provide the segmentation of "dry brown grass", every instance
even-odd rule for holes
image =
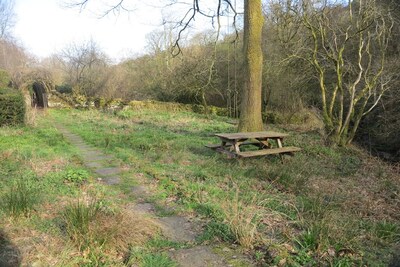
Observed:
[[[294,131],[301,133],[314,131],[323,134],[324,132],[324,125],[319,111],[315,109],[302,108],[294,110],[291,112],[281,113],[283,112],[276,112],[281,121],[280,123],[285,126],[285,128],[289,130]]]
[[[111,249],[116,251],[125,253],[131,245],[137,246],[142,245],[152,237],[156,236],[160,231],[160,225],[152,219],[127,209],[123,209],[112,215],[101,213],[97,216],[95,220],[91,222],[90,226],[95,236],[99,236],[107,238],[105,244]]]
[[[255,198],[249,203],[243,203],[239,198],[239,190],[237,189],[235,197],[232,201],[227,201],[221,204],[226,220],[238,243],[247,249],[252,249],[257,242],[258,234],[258,225],[262,217],[262,210],[257,207],[257,203],[255,203]]]
[[[307,188],[309,196],[323,195],[334,201],[342,207],[345,212],[349,212],[365,218],[367,217],[373,220],[400,221],[400,174],[395,166],[392,166],[376,158],[368,156],[363,156],[361,165],[355,174],[350,176],[338,177],[334,179],[328,179],[325,177],[310,177]]]
[[[60,261],[62,258],[60,257],[61,253],[72,253],[73,249],[61,237],[35,230],[31,228],[26,219],[21,218],[17,221],[13,220],[9,220],[3,224],[3,229],[7,234],[11,242],[13,242],[16,249],[15,253],[20,252],[22,261],[20,266],[29,266],[40,263],[40,266],[59,266]]]
[[[36,121],[38,114],[38,112],[36,108],[33,108],[29,105],[27,105],[25,116],[25,123],[30,126],[36,126]]]
[[[89,260],[89,253],[97,253],[108,259],[112,262],[118,263],[122,266],[123,259],[128,251],[130,246],[139,246],[143,245],[151,238],[159,234],[160,228],[158,224],[152,219],[136,213],[126,208],[123,208],[115,211],[107,210],[100,210],[95,217],[90,223],[89,228],[89,232],[85,238],[87,242],[84,249],[63,233],[62,222],[58,231],[52,226],[50,232],[36,230],[32,227],[30,218],[8,219],[2,223],[2,228],[16,248],[19,248],[15,252],[19,251],[22,257],[22,266],[30,266],[33,264],[40,266],[78,266],[82,261]],[[41,221],[60,221],[60,215],[62,210],[69,205],[78,201],[77,199],[62,197],[58,201],[51,203],[43,203],[36,215]],[[92,193],[87,193],[79,201],[88,202],[92,197]],[[81,188],[85,191],[94,190],[91,188]]]
[[[51,172],[57,172],[61,170],[66,166],[68,162],[66,159],[59,157],[60,158],[51,159],[53,160],[44,161],[40,159],[31,158],[28,162],[30,168],[34,171],[37,176],[42,177],[47,174]]]

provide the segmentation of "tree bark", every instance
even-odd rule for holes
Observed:
[[[239,126],[238,130],[247,132],[263,130],[262,113],[262,66],[263,60],[262,47],[262,29],[264,21],[262,10],[261,0],[244,0],[244,7],[244,72],[245,75],[241,103]]]

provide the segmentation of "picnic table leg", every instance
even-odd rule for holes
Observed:
[[[283,147],[282,142],[282,138],[276,138],[276,140],[278,148],[282,148]],[[283,154],[279,154],[279,157],[282,164],[284,163],[284,156]]]
[[[240,147],[241,142],[234,142],[233,147],[235,152],[237,153],[241,152],[240,151],[239,145]]]
[[[232,143],[233,149],[236,152],[234,153],[238,153],[242,152],[240,150],[240,144],[241,146],[243,142],[244,143],[247,139],[246,137],[246,139],[242,139],[236,140]]]
[[[233,147],[232,144],[231,144],[225,140],[221,140],[221,149],[227,151],[232,151]]]
[[[220,147],[216,149],[219,152],[227,155],[229,159],[230,158],[235,158],[236,156],[236,155],[232,153],[233,148],[233,144],[230,142],[221,138],[221,143]]]
[[[224,148],[226,145],[226,141],[222,141],[221,144],[221,148]]]
[[[260,144],[259,145],[259,149],[261,149],[270,148],[271,146],[271,144],[267,141],[270,139],[266,138],[257,138],[257,140]]]
[[[281,138],[277,138],[276,140],[277,142],[278,148],[282,148],[283,147],[282,144],[282,139]]]

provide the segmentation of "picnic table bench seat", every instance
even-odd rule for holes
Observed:
[[[247,151],[235,153],[237,154],[237,156],[245,158],[251,157],[268,155],[279,154],[291,153],[301,151],[301,148],[296,147],[292,146],[287,146],[289,147],[275,148],[265,149],[253,151]]]
[[[220,138],[221,142],[220,144],[209,144],[205,146],[219,152],[224,153],[231,157],[241,157],[246,158],[251,157],[268,155],[275,154],[284,154],[296,152],[301,150],[300,148],[292,146],[284,147],[283,142],[284,137],[288,136],[288,134],[281,133],[268,131],[264,131],[260,132],[252,132],[230,133],[223,133],[215,134],[215,136]],[[253,145],[258,147],[258,150],[242,151],[241,147],[247,145]],[[276,143],[276,147],[273,147],[271,140]]]
[[[241,143],[240,146],[245,145],[252,145],[259,146],[260,143],[256,141],[248,141]],[[217,149],[221,148],[221,144],[206,144],[208,145],[204,145],[207,147],[213,149]],[[226,144],[225,147],[227,147],[231,146],[231,144]]]

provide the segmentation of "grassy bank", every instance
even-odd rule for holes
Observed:
[[[126,208],[127,200],[119,192],[97,183],[90,171],[84,168],[77,152],[54,127],[47,114],[38,114],[37,127],[12,127],[0,128],[0,266],[50,266],[126,266],[123,262],[124,256],[129,258],[131,245],[144,245],[150,238],[158,236],[158,228],[150,219],[140,218]]]
[[[322,264],[337,266],[367,265],[377,266],[386,264],[399,241],[399,176],[394,168],[369,156],[358,148],[327,148],[319,132],[290,132],[285,127],[269,126],[271,130],[288,132],[292,135],[285,141],[289,145],[295,145],[303,148],[302,152],[284,160],[283,165],[278,157],[241,160],[230,160],[204,147],[208,143],[219,141],[212,137],[213,133],[235,131],[235,127],[222,117],[209,118],[198,114],[181,112],[173,113],[146,110],[138,111],[123,111],[115,115],[109,115],[95,111],[61,111],[52,112],[53,116],[64,123],[88,142],[113,154],[135,175],[127,176],[121,190],[137,182],[132,177],[139,177],[158,192],[156,201],[164,204],[175,205],[184,212],[199,214],[209,221],[202,238],[205,243],[216,239],[240,244],[243,248],[251,252],[261,265],[278,264],[296,266]]]
[[[286,144],[302,147],[303,151],[281,161],[279,157],[271,156],[255,159],[231,160],[204,147],[205,144],[218,142],[213,133],[235,131],[235,126],[222,117],[209,117],[187,112],[171,113],[153,110],[123,111],[116,114],[107,114],[96,111],[48,110],[49,114],[40,116],[36,128],[1,128],[0,157],[0,175],[2,191],[1,228],[4,242],[24,256],[23,262],[42,262],[54,266],[123,266],[136,261],[145,266],[153,261],[170,263],[162,252],[180,245],[157,239],[157,226],[145,228],[140,236],[130,236],[124,231],[115,239],[113,230],[103,236],[104,229],[96,229],[92,222],[106,218],[112,225],[106,229],[125,229],[123,225],[111,223],[130,221],[134,216],[125,208],[133,199],[127,193],[135,184],[145,183],[155,192],[151,200],[158,208],[158,214],[182,213],[200,217],[207,222],[198,242],[204,244],[220,242],[239,245],[242,250],[250,254],[260,266],[315,266],[386,266],[400,241],[399,175],[395,168],[368,156],[365,152],[356,148],[327,148],[319,132],[294,132],[283,126],[268,126],[268,129],[289,133]],[[59,122],[91,144],[106,151],[119,159],[114,163],[124,168],[123,183],[116,187],[107,188],[96,182],[96,177],[83,167],[79,155],[54,128],[54,121]],[[14,203],[26,203],[23,207],[12,208]],[[130,244],[143,248],[138,253]],[[152,226],[151,221],[136,223]],[[12,192],[21,192],[20,196],[13,196]]]

